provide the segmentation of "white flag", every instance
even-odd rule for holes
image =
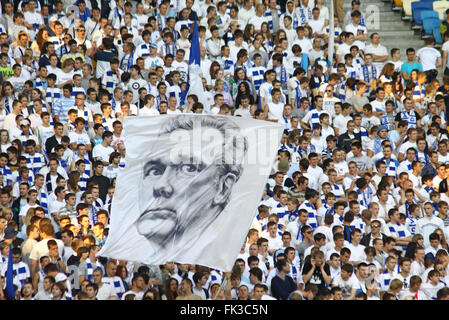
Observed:
[[[265,121],[236,117],[200,115],[169,115],[157,117],[136,117],[126,118],[123,132],[126,150],[126,166],[118,175],[112,206],[110,232],[105,245],[98,255],[122,260],[135,261],[150,264],[162,264],[168,261],[180,263],[198,264],[226,271],[230,271],[246,237],[260,201],[267,178],[274,163],[283,129],[281,125]]]

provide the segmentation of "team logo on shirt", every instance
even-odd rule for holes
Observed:
[[[140,84],[137,82],[136,82],[132,84],[132,88],[135,90],[138,90],[140,88]]]

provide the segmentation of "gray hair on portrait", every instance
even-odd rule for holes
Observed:
[[[167,134],[179,129],[188,130],[192,130],[196,127],[217,129],[222,134],[224,143],[221,162],[218,166],[219,177],[217,177],[217,181],[220,181],[220,178],[230,173],[234,174],[235,178],[234,183],[238,181],[243,171],[243,162],[248,150],[248,144],[247,137],[243,136],[240,131],[240,127],[231,119],[227,116],[220,116],[198,115],[192,116],[181,115],[168,119],[162,126],[162,130],[161,134]],[[226,206],[229,200],[221,205],[223,209]],[[231,155],[233,159],[229,159]]]

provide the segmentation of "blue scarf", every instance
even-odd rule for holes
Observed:
[[[281,67],[281,72],[280,79],[281,85],[284,90],[287,89],[287,83],[288,77],[284,64],[282,64]]]
[[[176,56],[177,50],[176,44],[174,43],[171,45],[172,49],[170,53],[170,49],[170,45],[169,44],[165,44],[165,51],[166,51],[165,53],[166,55],[169,54],[169,53],[173,55],[174,56]]]
[[[4,108],[6,112],[7,116],[10,112],[11,114],[13,102],[15,100],[10,99],[6,96],[4,100]]]
[[[401,112],[401,119],[407,121],[409,125],[408,127],[411,128],[415,128],[417,125],[417,121],[416,116],[414,110],[411,110],[409,114],[408,112],[404,110],[402,111]]]
[[[430,160],[428,154],[425,152],[423,152],[424,156],[425,165],[426,165],[430,164]],[[416,161],[419,161],[418,154],[418,152],[416,152],[416,156],[415,157]]]
[[[360,201],[364,203],[360,203],[361,205],[366,206],[368,205],[368,203],[366,199],[365,192],[362,193],[358,188],[356,191],[358,195],[362,195],[363,199],[364,200]]]
[[[126,72],[129,72],[131,67],[133,64],[134,52],[131,52],[129,55],[129,56],[126,67]],[[120,67],[122,70],[123,66],[123,63],[125,59],[126,55],[122,58],[122,59],[120,63]]]
[[[365,64],[362,68],[364,80],[369,83],[374,79],[377,79],[377,71],[375,66],[374,65],[370,66],[372,67],[371,74],[371,79],[368,70],[368,68]]]

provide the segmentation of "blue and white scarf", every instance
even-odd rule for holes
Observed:
[[[377,70],[375,66],[373,65],[371,65],[371,76],[366,65],[365,64],[362,68],[363,76],[364,80],[369,83],[374,79],[377,79]]]

